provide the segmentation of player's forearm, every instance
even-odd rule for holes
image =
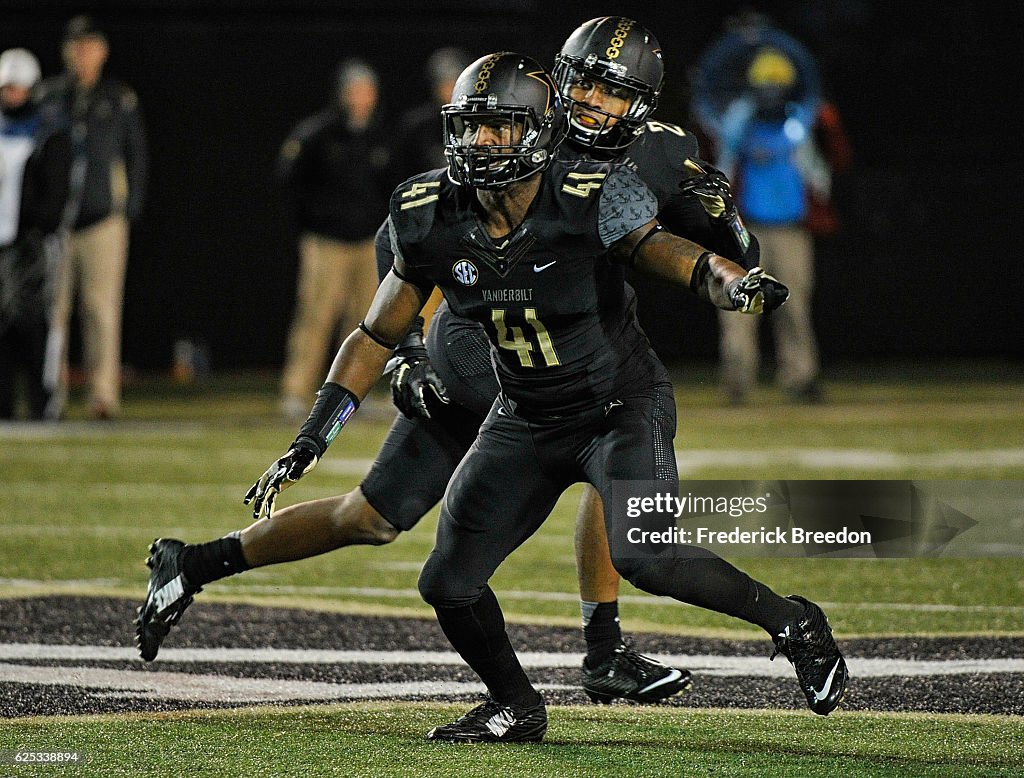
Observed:
[[[624,252],[628,249],[634,267],[641,271],[676,284],[687,286],[700,297],[723,309],[730,310],[734,308],[728,293],[731,286],[745,275],[745,270],[738,264],[707,250],[703,246],[664,231],[654,232],[646,230],[642,236],[627,236],[619,250]]]
[[[346,389],[361,401],[380,377],[397,344],[402,341],[423,305],[423,299],[416,287],[389,273],[381,284],[362,323],[345,340],[334,359],[326,380],[338,384]]]
[[[746,272],[744,268],[730,260],[711,253],[706,260],[706,273],[700,268],[695,268],[695,275],[691,279],[691,287],[699,297],[707,300],[719,308],[726,310],[734,310],[736,306],[732,300],[730,293],[732,286],[739,282],[745,276]]]
[[[335,356],[326,380],[344,387],[361,402],[373,387],[382,374],[387,361],[391,356],[394,350],[376,342],[368,335],[360,329],[356,329],[348,336]]]

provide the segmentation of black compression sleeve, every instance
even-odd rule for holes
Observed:
[[[307,419],[300,429],[296,441],[305,440],[312,444],[318,456],[320,458],[359,405],[359,400],[348,390],[336,383],[326,382],[317,394],[317,398]]]

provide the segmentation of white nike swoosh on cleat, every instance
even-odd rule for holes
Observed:
[[[485,727],[496,737],[502,737],[516,722],[516,720],[510,711],[502,710],[486,722]]]
[[[533,268],[534,272],[540,272],[552,266],[557,263],[557,259],[544,265],[540,265],[534,264]]]
[[[156,611],[158,614],[183,595],[183,584],[182,575],[180,574],[156,591],[154,598],[156,606]]]
[[[682,674],[678,669],[672,669],[670,673],[664,677],[645,687],[638,692],[640,693],[645,693],[661,686],[678,680]]]
[[[834,676],[837,671],[842,659],[838,659],[826,679],[824,683],[821,691],[814,690],[814,698],[817,703],[825,699],[829,692]]]

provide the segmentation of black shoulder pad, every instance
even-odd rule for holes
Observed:
[[[392,195],[390,205],[390,217],[393,225],[403,244],[415,243],[421,240],[428,234],[433,223],[437,203],[448,187],[456,186],[449,181],[446,169],[439,169],[411,177],[396,188]]]
[[[643,144],[650,159],[657,164],[667,166],[674,170],[684,171],[683,163],[689,156],[699,156],[699,146],[696,136],[678,125],[653,120],[647,122],[645,131],[636,144]]]
[[[550,214],[553,220],[557,221],[560,230],[568,233],[583,234],[592,231],[599,212],[601,196],[604,183],[613,165],[582,158],[558,158],[544,175],[544,186],[546,190],[544,197],[545,208],[550,207],[554,209]]]
[[[658,210],[658,202],[652,191],[632,168],[624,164],[612,165],[602,188],[598,225],[600,238],[606,247],[610,246],[622,237],[637,229],[656,217]]]

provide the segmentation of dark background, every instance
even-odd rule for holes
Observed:
[[[106,72],[130,83],[140,95],[152,154],[150,192],[144,215],[134,227],[126,290],[124,361],[146,369],[169,365],[174,341],[182,336],[207,342],[215,367],[279,366],[293,304],[297,259],[292,224],[270,176],[280,143],[294,122],[323,106],[339,59],[362,56],[381,70],[384,109],[392,115],[426,98],[429,88],[423,62],[437,46],[458,44],[474,56],[501,49],[523,50],[547,65],[571,29],[589,18],[609,14],[630,15],[655,32],[665,52],[666,84],[658,118],[688,125],[688,71],[731,14],[750,3],[645,2],[600,3],[505,0],[415,2],[328,0],[143,0],[73,4],[59,0],[0,0],[0,49],[26,45],[41,59],[45,77],[59,72],[61,30],[71,14],[90,11],[106,28],[112,49]],[[1024,290],[1017,257],[1022,210],[1016,188],[1024,173],[1013,104],[1020,89],[1020,28],[984,3],[896,3],[884,0],[754,3],[809,46],[819,58],[827,90],[838,106],[855,151],[854,169],[836,182],[836,197],[845,228],[819,244],[815,317],[824,359],[970,357],[1020,359],[1024,354],[1020,320]],[[643,322],[665,360],[715,356],[716,341],[714,313],[677,291],[641,282]]]

